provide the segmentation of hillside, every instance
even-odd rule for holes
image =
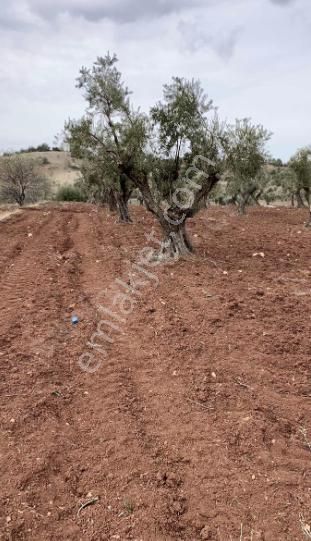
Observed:
[[[72,185],[79,176],[79,162],[71,157],[70,153],[65,151],[49,151],[45,152],[33,152],[20,154],[23,156],[34,159],[38,162],[40,173],[44,174],[47,178],[51,180],[52,190],[54,194],[58,187],[64,185]]]
[[[69,152],[61,151],[62,152],[50,151],[48,152],[36,152],[25,154],[25,156],[28,156],[36,160],[40,163],[40,171],[51,180],[53,193],[60,185],[72,185],[79,176],[79,168],[78,161],[72,158]],[[44,163],[47,159],[49,163]]]

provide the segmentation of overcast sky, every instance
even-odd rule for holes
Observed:
[[[248,117],[270,129],[274,133],[270,148],[275,157],[286,159],[300,146],[311,144],[311,54],[311,0],[1,0],[0,13],[0,151],[16,149],[45,141],[52,145],[55,135],[61,131],[66,119],[82,116],[84,106],[79,90],[75,88],[75,80],[82,65],[90,66],[97,56],[102,56],[108,51],[117,53],[124,80],[133,92],[133,101],[145,111],[161,97],[162,85],[174,75],[201,79],[207,93],[218,107],[220,116],[230,122],[237,117]]]

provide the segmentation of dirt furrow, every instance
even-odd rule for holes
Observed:
[[[13,273],[9,268],[2,276],[1,316],[2,350],[0,461],[4,472],[1,499],[2,539],[90,540],[135,539],[159,541],[214,539],[220,541],[240,538],[242,523],[244,539],[256,541],[301,540],[300,516],[308,524],[310,503],[310,420],[308,283],[311,275],[306,231],[301,231],[299,213],[257,209],[244,219],[238,218],[230,209],[214,209],[200,215],[189,225],[196,245],[197,259],[154,270],[159,280],[148,283],[122,327],[123,334],[110,327],[111,342],[104,341],[105,354],[98,353],[100,364],[96,373],[87,373],[78,365],[82,354],[95,351],[89,345],[103,315],[101,307],[112,308],[118,289],[116,279],[128,284],[128,270],[147,243],[145,235],[155,224],[143,209],[134,209],[135,223],[130,227],[121,226],[104,210],[85,205],[66,205],[27,214],[27,227],[37,232],[26,240],[20,253],[6,251],[5,266],[14,258]],[[13,217],[8,234],[18,243],[23,234],[21,217]],[[80,318],[77,327],[69,322],[73,312]],[[81,504],[94,499],[94,504],[78,511]]]

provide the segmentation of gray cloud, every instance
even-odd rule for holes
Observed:
[[[190,23],[183,20],[181,20],[178,26],[182,43],[189,52],[196,52],[202,49],[211,49],[216,52],[219,56],[225,60],[229,60],[233,55],[240,35],[242,30],[242,26],[237,26],[231,29],[229,29],[225,32],[217,30],[212,33],[206,26],[205,24],[202,25],[200,21]]]
[[[191,8],[203,4],[203,0],[155,0],[151,1],[135,0],[94,0],[90,1],[86,0],[28,0],[28,4],[34,13],[39,15],[44,19],[51,19],[58,15],[68,14],[74,17],[81,17],[87,20],[94,22],[104,19],[108,19],[117,22],[133,22],[141,19],[153,17],[159,17],[182,11],[184,8]],[[212,4],[215,0],[209,0]]]
[[[13,2],[1,5],[0,14],[0,26],[8,30],[15,30],[31,28],[37,23],[39,22],[38,18],[35,14],[31,12],[29,4],[17,2],[11,1]]]
[[[24,147],[47,140],[51,145],[56,133],[61,132],[65,118],[78,118],[83,114],[85,103],[75,87],[75,80],[81,65],[91,66],[96,57],[109,50],[118,54],[123,78],[133,92],[133,103],[146,111],[161,97],[163,84],[169,81],[172,75],[201,79],[204,88],[218,106],[221,117],[231,121],[235,118],[249,116],[274,132],[271,148],[273,154],[286,159],[300,146],[311,143],[311,133],[306,113],[311,107],[309,58],[311,45],[310,30],[311,21],[310,0],[198,0],[2,0],[0,14],[0,123],[2,127],[0,135],[0,150]]]
[[[286,6],[294,3],[297,0],[270,0],[271,2],[271,3],[281,6]]]

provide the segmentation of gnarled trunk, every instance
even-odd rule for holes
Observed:
[[[217,172],[213,172],[208,175],[205,174],[201,185],[189,181],[189,186],[193,191],[186,188],[186,193],[189,198],[189,206],[182,204],[172,203],[164,208],[154,196],[150,188],[148,181],[148,175],[144,172],[137,172],[129,166],[125,173],[132,181],[135,186],[140,190],[147,208],[158,220],[164,233],[164,240],[160,243],[161,247],[159,255],[159,259],[176,259],[189,255],[193,252],[193,248],[186,231],[186,225],[187,219],[193,217],[200,209],[200,204],[202,200],[206,199],[214,186],[219,181],[220,177]],[[177,189],[175,195],[177,198]]]
[[[125,194],[117,192],[116,194],[115,194],[117,207],[119,215],[119,221],[123,223],[131,223],[132,221],[130,217],[128,205],[128,198],[123,195]]]
[[[116,192],[115,191],[115,195],[119,217],[120,222],[125,223],[131,223],[132,221],[129,213],[128,202],[130,198],[132,191],[128,177],[122,173],[120,175],[120,191]]]
[[[178,225],[174,225],[167,222],[165,224],[161,224],[165,234],[161,249],[159,254],[160,258],[171,259],[171,258],[176,259],[190,255],[193,251],[193,247],[186,231],[186,221]]]

